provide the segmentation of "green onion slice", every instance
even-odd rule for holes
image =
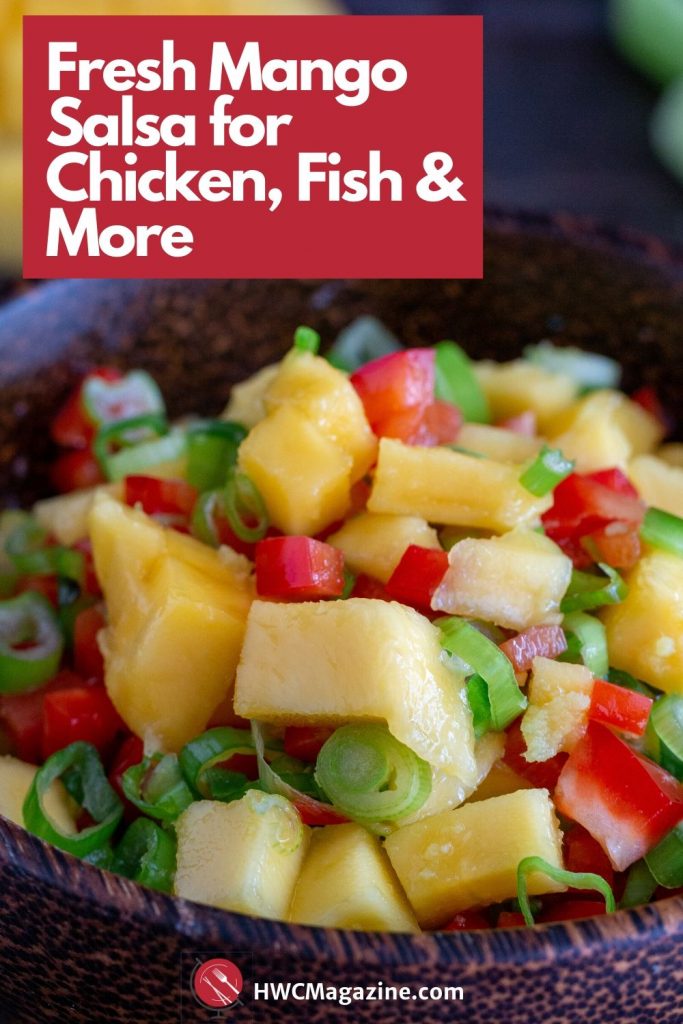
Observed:
[[[574,462],[565,458],[561,450],[544,445],[537,457],[520,476],[520,484],[532,494],[538,497],[545,496],[555,489],[555,487],[571,473],[574,467]]]
[[[127,373],[121,380],[109,381],[93,375],[85,380],[82,391],[82,402],[91,423],[98,427],[126,418],[153,413],[164,414],[164,399],[156,382],[146,371],[137,370]]]
[[[309,326],[302,325],[297,327],[294,333],[294,346],[297,350],[311,353],[315,355],[319,351],[321,340],[319,333]]]
[[[650,508],[646,511],[640,531],[641,538],[647,543],[654,547],[667,551],[676,555],[683,556],[683,519],[668,512],[655,508]]]
[[[98,752],[92,744],[78,740],[52,755],[36,773],[23,805],[23,820],[27,830],[67,852],[82,857],[105,845],[116,830],[123,813],[123,805],[106,777]],[[64,833],[45,810],[44,798],[52,783],[61,780],[77,802],[97,823],[74,834]]]
[[[602,572],[604,576],[573,570],[569,586],[560,606],[561,612],[566,613],[590,610],[605,606],[619,603],[624,600],[628,592],[628,588],[625,582],[616,570],[604,563],[598,563],[598,567]]]
[[[487,683],[492,729],[501,732],[525,710],[527,702],[517,683],[511,662],[495,643],[482,634],[471,622],[455,617],[439,620],[442,646],[451,654],[455,655],[465,663]]]
[[[224,486],[229,468],[235,465],[239,446],[247,435],[247,430],[241,424],[229,421],[214,420],[195,424],[188,430],[187,437],[188,460],[187,465],[187,481],[201,492],[213,490]]]
[[[216,515],[224,510],[221,491],[213,490],[200,495],[195,505],[191,520],[191,530],[193,535],[202,542],[213,547],[219,547],[220,541],[216,521]]]
[[[256,755],[256,749],[252,735],[249,731],[230,727],[216,727],[205,732],[185,745],[179,755],[179,762],[182,773],[192,790],[205,797],[210,797],[210,792],[205,776],[208,770],[238,754]]]
[[[568,637],[568,645],[570,649],[569,636],[575,637],[578,643],[578,651],[580,659],[596,678],[606,678],[609,667],[608,651],[605,627],[599,619],[580,611],[566,613],[563,622],[563,628]]]
[[[472,713],[475,738],[479,739],[491,730],[492,726],[488,687],[486,682],[480,675],[476,674],[471,676],[467,683],[467,696]]]
[[[666,888],[678,888],[683,886],[683,823],[680,823],[670,832],[651,850],[645,855],[645,861],[653,877],[658,884]]]
[[[172,891],[175,874],[177,845],[174,836],[148,819],[140,818],[131,824],[115,850],[111,866],[111,870],[150,888],[167,893]]]
[[[620,904],[620,909],[628,909],[649,903],[657,887],[657,882],[654,878],[645,860],[641,859],[632,865],[628,873],[624,890]]]
[[[441,341],[435,347],[435,398],[455,404],[461,411],[465,420],[473,422],[490,423],[491,417],[488,402],[475,373],[472,363],[462,348],[452,341]]]
[[[63,546],[49,545],[47,532],[31,515],[24,515],[7,536],[4,547],[7,555],[17,570],[22,574],[53,575],[68,578],[81,583],[84,577],[84,558],[82,553]]]
[[[187,436],[183,431],[174,430],[164,436],[154,440],[145,441],[130,447],[124,448],[111,455],[108,460],[108,476],[110,480],[117,481],[133,475],[144,475],[157,466],[182,459],[187,453]]]
[[[267,760],[266,751],[276,752],[281,743],[272,737],[269,728],[262,723],[251,719],[251,730],[256,753],[261,787],[265,793],[276,794],[285,797],[303,811],[307,811],[314,816],[322,812],[329,813],[331,809],[329,804],[315,798],[292,784],[293,775],[289,770],[281,775],[277,769],[278,761],[274,760],[272,764]],[[308,783],[306,789],[311,788]]]
[[[529,856],[519,862],[517,870],[517,897],[525,922],[529,926],[533,926],[534,919],[529,902],[529,898],[527,890],[528,876],[537,872],[542,873],[557,883],[571,888],[583,890],[595,890],[604,897],[607,912],[612,913],[617,909],[614,894],[609,884],[600,876],[594,873],[574,872],[555,867],[539,856]]]
[[[392,736],[384,725],[365,723],[340,727],[330,736],[321,749],[316,762],[315,775],[316,782],[334,805],[351,818],[369,823],[394,821],[414,812],[422,806],[431,792],[431,767],[410,749]]]
[[[651,710],[646,731],[646,751],[651,758],[676,778],[683,781],[683,696],[678,694],[670,694],[656,700]]]
[[[357,318],[341,331],[327,354],[327,359],[333,366],[351,373],[366,363],[396,351],[400,351],[402,346],[392,333],[377,319],[370,315],[364,315]]]
[[[53,677],[59,666],[63,651],[64,641],[55,612],[45,597],[35,592],[27,592],[15,598],[0,602],[0,693],[13,694],[21,693],[37,688]]]
[[[156,754],[131,767],[124,772],[121,782],[124,794],[129,801],[145,814],[164,822],[172,822],[194,801],[194,795],[184,778],[179,765],[178,757],[174,754],[161,755]]]
[[[229,471],[226,485],[223,494],[223,505],[225,514],[234,533],[244,542],[254,543],[264,538],[269,525],[268,515],[262,496],[252,481],[243,473],[233,468]]]
[[[149,413],[103,425],[96,435],[93,444],[93,452],[103,472],[108,479],[114,479],[110,474],[110,460],[115,457],[117,451],[149,441],[150,437],[162,437],[168,433],[168,425],[164,413]]]
[[[524,358],[550,372],[564,374],[574,379],[579,386],[584,389],[618,388],[621,377],[621,368],[618,362],[601,354],[586,352],[575,347],[560,347],[547,340],[524,348]]]

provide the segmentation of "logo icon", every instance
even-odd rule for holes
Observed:
[[[227,1010],[238,1003],[243,987],[243,979],[240,969],[230,960],[223,958],[215,958],[198,964],[192,974],[191,983],[194,996],[203,1007],[213,1010]]]

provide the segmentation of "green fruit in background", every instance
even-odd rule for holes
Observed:
[[[683,77],[681,77],[664,92],[656,107],[651,124],[651,134],[652,146],[661,162],[683,183]]]
[[[665,84],[683,75],[683,0],[610,0],[610,21],[612,34],[618,47],[627,59],[658,83]]]

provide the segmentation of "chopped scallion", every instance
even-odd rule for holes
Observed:
[[[149,819],[139,818],[129,826],[114,853],[111,867],[113,871],[155,890],[168,893],[172,891],[176,867],[176,841],[172,833],[161,828]]]
[[[645,857],[645,861],[653,877],[658,884],[666,888],[678,888],[683,886],[683,823],[679,823],[675,828],[664,837]]]
[[[668,694],[656,700],[651,710],[646,731],[646,751],[651,758],[676,778],[683,781],[683,696],[679,694]]]
[[[262,496],[252,481],[243,473],[235,469],[230,469],[223,494],[223,505],[225,514],[234,533],[244,542],[254,543],[264,538],[269,525],[268,515]]]
[[[577,639],[580,659],[596,678],[606,678],[609,667],[608,651],[605,627],[599,619],[580,611],[576,611],[565,615],[563,622],[564,632]]]
[[[374,316],[364,315],[357,318],[341,331],[327,354],[328,361],[338,368],[350,373],[366,363],[401,349],[401,345],[391,332]]]
[[[606,912],[611,913],[617,909],[614,894],[609,884],[599,875],[587,872],[573,872],[558,868],[537,856],[529,856],[519,862],[517,870],[517,897],[525,922],[529,927],[534,925],[534,917],[529,903],[528,888],[528,879],[530,874],[541,873],[561,885],[565,885],[571,888],[583,890],[595,890],[605,898]]]
[[[572,346],[560,347],[547,340],[524,348],[524,358],[550,372],[564,374],[574,379],[581,389],[618,388],[621,377],[621,368],[618,362],[604,355],[584,351]]]
[[[645,860],[641,859],[633,864],[629,870],[620,904],[620,909],[628,909],[643,905],[650,902],[658,885],[652,874]]]
[[[663,510],[655,508],[649,508],[646,512],[640,531],[641,538],[647,543],[654,547],[667,551],[676,555],[683,556],[683,519]]]
[[[122,787],[125,797],[144,814],[167,823],[173,822],[194,800],[193,794],[183,777],[175,754],[168,754],[164,756],[158,754],[151,757],[144,758],[142,762],[127,769],[122,776]]]
[[[542,449],[536,458],[520,476],[520,482],[523,487],[532,494],[538,497],[542,497],[554,490],[556,486],[572,472],[575,464],[570,460],[566,459],[559,449],[552,449],[546,445]]]
[[[452,341],[442,341],[435,346],[435,394],[437,399],[449,402],[459,408],[465,420],[473,422],[490,423],[491,417],[488,402],[477,377],[471,361],[462,348]]]
[[[608,605],[617,604],[624,600],[628,592],[628,588],[625,582],[616,570],[604,563],[599,563],[598,567],[602,572],[604,576],[573,570],[569,586],[560,606],[562,613],[591,610]]]
[[[296,328],[294,335],[294,345],[296,349],[314,354],[318,353],[320,347],[321,339],[319,333],[310,327],[302,325]]]

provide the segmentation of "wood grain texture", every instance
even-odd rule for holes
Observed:
[[[196,955],[233,953],[247,980],[243,1020],[274,1024],[293,1019],[310,1022],[466,1021],[470,1024],[650,1024],[679,1024],[683,1017],[680,951],[683,938],[683,900],[673,898],[643,909],[585,922],[523,930],[408,937],[322,931],[251,919],[161,896],[80,863],[0,819],[0,1020],[5,1024],[169,1024],[181,1020],[193,1022],[209,1019],[189,998],[186,976]],[[603,232],[573,218],[551,221],[492,213],[489,217],[486,282],[60,282],[38,288],[0,311],[0,491],[26,501],[44,488],[50,451],[45,432],[52,412],[78,373],[102,360],[150,368],[170,396],[173,412],[220,409],[230,383],[287,349],[294,325],[305,321],[320,329],[326,341],[360,312],[375,312],[410,345],[453,337],[476,355],[515,356],[523,344],[547,336],[608,352],[624,362],[627,388],[646,381],[658,385],[671,409],[680,408],[683,385],[683,259],[657,241]],[[367,1001],[346,1009],[331,1005],[251,1002],[251,985],[268,980],[319,980],[339,984],[463,985],[465,1003],[429,1002],[405,1006]]]

